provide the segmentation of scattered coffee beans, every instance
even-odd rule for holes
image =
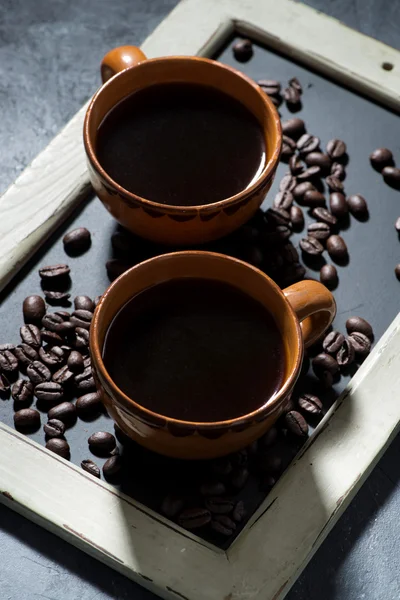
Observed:
[[[320,242],[314,237],[308,237],[302,239],[299,244],[302,251],[307,254],[316,256],[322,254],[324,249]]]
[[[340,192],[334,192],[330,194],[329,203],[331,213],[338,219],[343,218],[348,212],[348,206],[344,194]]]
[[[306,421],[302,415],[298,412],[292,410],[285,415],[285,424],[287,428],[293,435],[301,437],[306,437],[308,434],[308,425]]]
[[[59,438],[52,438],[47,441],[46,446],[47,449],[64,458],[65,459],[70,459],[70,448],[68,443],[66,440]]]
[[[362,333],[371,339],[373,336],[373,331],[372,327],[369,322],[358,316],[354,316],[347,319],[346,324],[346,329],[348,334],[352,334],[354,332],[358,332]]]
[[[345,155],[347,150],[346,145],[342,140],[334,139],[333,139],[328,142],[327,147],[327,152],[329,156],[333,159],[337,159],[341,158]]]
[[[311,223],[308,227],[307,231],[308,237],[313,237],[319,240],[325,240],[331,235],[331,231],[329,225],[323,222],[314,222],[316,223]]]
[[[75,256],[84,252],[90,248],[91,242],[91,235],[88,229],[84,227],[80,227],[71,231],[64,235],[63,239],[64,249],[67,254]]]
[[[44,426],[43,428],[47,438],[53,438],[62,437],[65,432],[65,426],[63,422],[59,420],[55,419],[50,419]]]
[[[74,299],[74,304],[75,310],[83,310],[87,311],[94,312],[95,307],[95,303],[93,301],[90,297],[83,295],[79,295],[81,296],[76,296]]]
[[[302,393],[304,394],[300,395],[297,402],[300,409],[306,413],[312,415],[321,415],[323,411],[323,406],[321,400],[316,396],[312,394]]]
[[[340,348],[337,353],[336,358],[337,362],[340,367],[345,367],[351,364],[354,360],[355,354],[355,350],[353,345],[350,341],[349,338],[345,338]]]
[[[101,409],[102,403],[101,405],[100,394],[97,392],[91,392],[93,393],[88,393],[78,398],[76,402],[76,408],[80,417],[85,417],[93,415],[98,413]]]
[[[34,394],[40,401],[53,404],[60,403],[64,395],[64,391],[62,385],[53,381],[47,381],[42,383],[37,384],[34,389]]]
[[[352,332],[347,338],[356,353],[362,356],[365,356],[369,354],[371,349],[371,342],[369,338],[364,334],[360,332]]]
[[[379,148],[374,151],[370,156],[370,160],[371,164],[375,170],[381,172],[383,168],[389,166],[393,166],[394,162],[393,161],[393,157],[392,153],[389,149],[385,148]]]
[[[246,62],[252,57],[253,53],[253,47],[252,42],[248,39],[239,39],[233,46],[233,53],[236,59],[240,62]]]
[[[65,401],[50,409],[48,413],[48,417],[50,420],[55,419],[62,421],[64,424],[69,425],[73,423],[76,419],[77,413],[75,405],[71,402]]]
[[[39,271],[39,275],[43,281],[53,280],[65,277],[70,274],[70,269],[68,265],[64,264],[56,264],[58,265],[53,265],[42,267]]]
[[[211,520],[211,515],[210,511],[204,508],[193,508],[184,510],[179,516],[178,521],[180,526],[188,530],[195,529],[202,527],[208,524]]]
[[[51,380],[51,373],[47,366],[41,362],[36,360],[30,363],[27,367],[26,373],[33,384],[36,385]]]
[[[400,168],[395,167],[391,166],[387,166],[383,168],[382,173],[385,182],[392,187],[396,189],[400,189]]]
[[[101,456],[105,456],[109,455],[116,446],[116,442],[115,438],[111,433],[107,432],[96,432],[89,437],[88,442],[90,450],[95,454]]]
[[[40,424],[40,414],[37,410],[29,408],[25,408],[18,411],[14,413],[14,424],[17,429],[30,429],[39,428]]]
[[[313,209],[312,213],[313,217],[317,219],[319,221],[327,224],[330,226],[335,226],[337,223],[337,218],[330,213],[326,208],[320,207],[316,207],[318,208]]]
[[[121,458],[118,454],[108,458],[104,464],[102,469],[105,479],[112,479],[116,477],[120,472],[122,468],[122,462]]]
[[[397,264],[394,270],[396,277],[400,282],[400,264]]]
[[[12,375],[12,374],[17,372],[18,368],[18,361],[15,355],[9,350],[4,350],[0,352],[0,369],[3,373]]]
[[[364,197],[359,194],[355,194],[348,197],[347,202],[350,212],[356,217],[362,218],[368,215],[368,206],[366,201]]]
[[[305,124],[303,120],[299,118],[293,118],[286,121],[282,122],[282,128],[283,134],[290,137],[295,140],[298,140],[305,132]]]
[[[337,270],[335,266],[330,264],[326,264],[321,268],[320,273],[320,280],[328,289],[332,290],[336,288],[338,284],[338,277]]]
[[[45,303],[42,297],[38,295],[32,295],[24,299],[23,305],[23,314],[24,322],[28,324],[30,323],[35,324],[41,323],[41,321],[46,311]]]
[[[86,459],[81,462],[81,468],[95,477],[100,478],[100,470],[98,466],[91,460],[90,459]]]
[[[336,354],[342,345],[345,339],[344,335],[337,331],[330,331],[324,339],[322,344],[324,351],[330,354]]]
[[[68,368],[72,373],[76,374],[81,373],[84,369],[84,361],[83,357],[81,353],[75,350],[72,350],[68,358],[67,363]]]
[[[301,231],[303,229],[304,225],[304,215],[302,209],[297,206],[292,206],[290,210],[290,217],[292,224],[293,229],[297,231]]]
[[[342,237],[338,235],[331,235],[326,242],[326,247],[329,254],[332,259],[341,260],[345,259],[348,255],[348,252],[346,244]]]
[[[332,175],[330,175],[326,177],[326,182],[331,192],[338,192],[343,193],[344,187],[344,186],[341,180],[336,177]]]

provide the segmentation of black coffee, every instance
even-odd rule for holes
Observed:
[[[282,339],[272,316],[262,305],[231,285],[215,281],[191,278],[171,281],[150,288],[131,299],[117,314],[107,332],[103,354],[105,365],[111,377],[123,392],[143,406],[158,413],[183,420],[209,422],[229,419],[241,416],[262,406],[281,386],[284,372],[284,352]]]
[[[187,206],[212,203],[232,196],[249,186],[265,164],[265,145],[261,128],[257,120],[244,105],[225,94],[206,86],[172,83],[155,85],[130,95],[109,112],[99,127],[96,146],[98,160],[107,173],[124,188],[144,198],[164,204]]]

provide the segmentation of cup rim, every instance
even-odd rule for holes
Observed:
[[[235,68],[207,58],[191,56],[167,56],[148,59],[134,66],[129,67],[117,73],[99,88],[92,98],[85,115],[83,131],[84,145],[89,160],[106,182],[120,194],[139,204],[143,204],[148,207],[170,213],[196,213],[201,210],[206,212],[224,208],[242,201],[248,194],[252,194],[262,186],[265,180],[268,180],[273,173],[279,160],[282,142],[282,131],[280,118],[276,109],[271,100],[251,78]],[[201,204],[190,206],[164,204],[144,198],[129,191],[119,184],[107,173],[98,160],[89,132],[89,125],[95,104],[100,95],[104,94],[107,89],[115,85],[115,81],[132,69],[140,68],[144,65],[159,62],[178,62],[187,60],[206,63],[214,67],[229,71],[244,80],[259,96],[266,106],[271,117],[271,124],[276,130],[278,142],[265,166],[253,184],[234,195],[209,204]]]
[[[241,260],[219,253],[203,251],[179,251],[153,257],[135,265],[126,271],[113,281],[102,296],[95,310],[90,330],[90,350],[95,367],[100,371],[102,377],[117,396],[119,401],[130,411],[133,406],[137,414],[143,413],[148,416],[151,422],[158,421],[184,428],[205,430],[226,429],[256,420],[261,416],[275,411],[293,388],[299,374],[304,353],[304,348],[300,324],[295,312],[290,303],[277,284],[265,273],[253,266]],[[204,422],[190,421],[175,418],[152,411],[131,398],[120,389],[108,372],[104,364],[98,338],[99,320],[102,309],[109,296],[115,293],[117,288],[134,272],[140,269],[142,265],[154,262],[159,262],[173,260],[178,256],[199,256],[213,260],[217,259],[244,266],[253,271],[266,283],[274,288],[278,292],[296,330],[297,356],[294,365],[277,394],[268,400],[261,406],[255,410],[230,420]],[[172,277],[165,280],[176,279]]]

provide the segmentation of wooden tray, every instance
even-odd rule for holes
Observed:
[[[312,438],[229,549],[224,551],[186,532],[105,483],[96,480],[5,425],[0,424],[0,436],[4,452],[0,467],[0,486],[4,502],[166,598],[209,599],[248,598],[273,599],[283,596],[319,545],[384,450],[398,427],[400,410],[396,392],[399,380],[400,319],[395,320],[350,384],[344,396],[332,407]],[[251,62],[240,67],[253,77],[271,76],[284,79],[296,75],[314,85],[305,92],[306,119],[319,135],[343,137],[353,145],[346,189],[367,194],[372,215],[369,223],[354,223],[345,234],[351,253],[351,266],[340,271],[341,284],[336,294],[340,308],[360,313],[373,322],[378,338],[395,317],[398,285],[392,274],[398,245],[392,222],[397,216],[398,193],[386,188],[368,164],[367,155],[374,146],[397,144],[394,125],[392,141],[386,132],[395,116],[364,99],[354,95],[331,83],[316,90],[322,79],[281,56],[259,49]],[[178,6],[142,47],[148,55],[177,54],[214,55],[237,30],[262,42],[398,110],[399,106],[395,90],[400,88],[398,70],[386,71],[380,64],[400,65],[399,53],[357,33],[307,7],[289,2],[216,2],[188,0]],[[3,241],[0,263],[2,288],[36,251],[35,257],[3,292],[2,323],[4,342],[13,339],[20,321],[20,303],[26,294],[40,290],[35,268],[45,260],[38,248],[62,222],[63,230],[71,224],[64,221],[89,189],[81,138],[83,108],[1,198]],[[89,226],[94,234],[93,247],[87,255],[70,263],[77,293],[100,294],[108,284],[103,264],[110,256],[107,241],[116,225],[97,201],[84,204],[75,221]],[[59,239],[62,233],[60,229],[47,246],[45,262],[64,260]],[[358,129],[355,140],[346,135],[360,111],[369,127]],[[326,108],[325,131],[317,117],[321,103]],[[229,44],[219,59],[234,64]],[[381,195],[384,206],[374,204],[370,192]],[[75,463],[84,449],[72,447]],[[337,323],[342,327],[348,313],[339,315]],[[367,246],[359,241],[368,237],[368,260],[364,260]],[[385,139],[380,139],[376,121],[385,133]],[[2,406],[1,421],[7,420]]]

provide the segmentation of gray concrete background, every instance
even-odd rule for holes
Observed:
[[[98,66],[102,56],[110,47],[130,43],[140,44],[176,4],[175,0],[114,0],[113,4],[100,0],[35,0],[0,0],[0,103],[1,109],[0,144],[0,190],[4,190],[70,118],[99,85]],[[289,594],[289,600],[398,600],[400,596],[400,557],[399,540],[400,487],[399,483],[400,437],[395,441]],[[5,508],[0,506],[0,600],[32,600],[38,598],[53,600],[123,600],[127,599],[142,600],[154,598],[151,594],[62,541]],[[400,49],[400,2],[384,0],[312,0],[307,3],[342,20],[347,24]]]

